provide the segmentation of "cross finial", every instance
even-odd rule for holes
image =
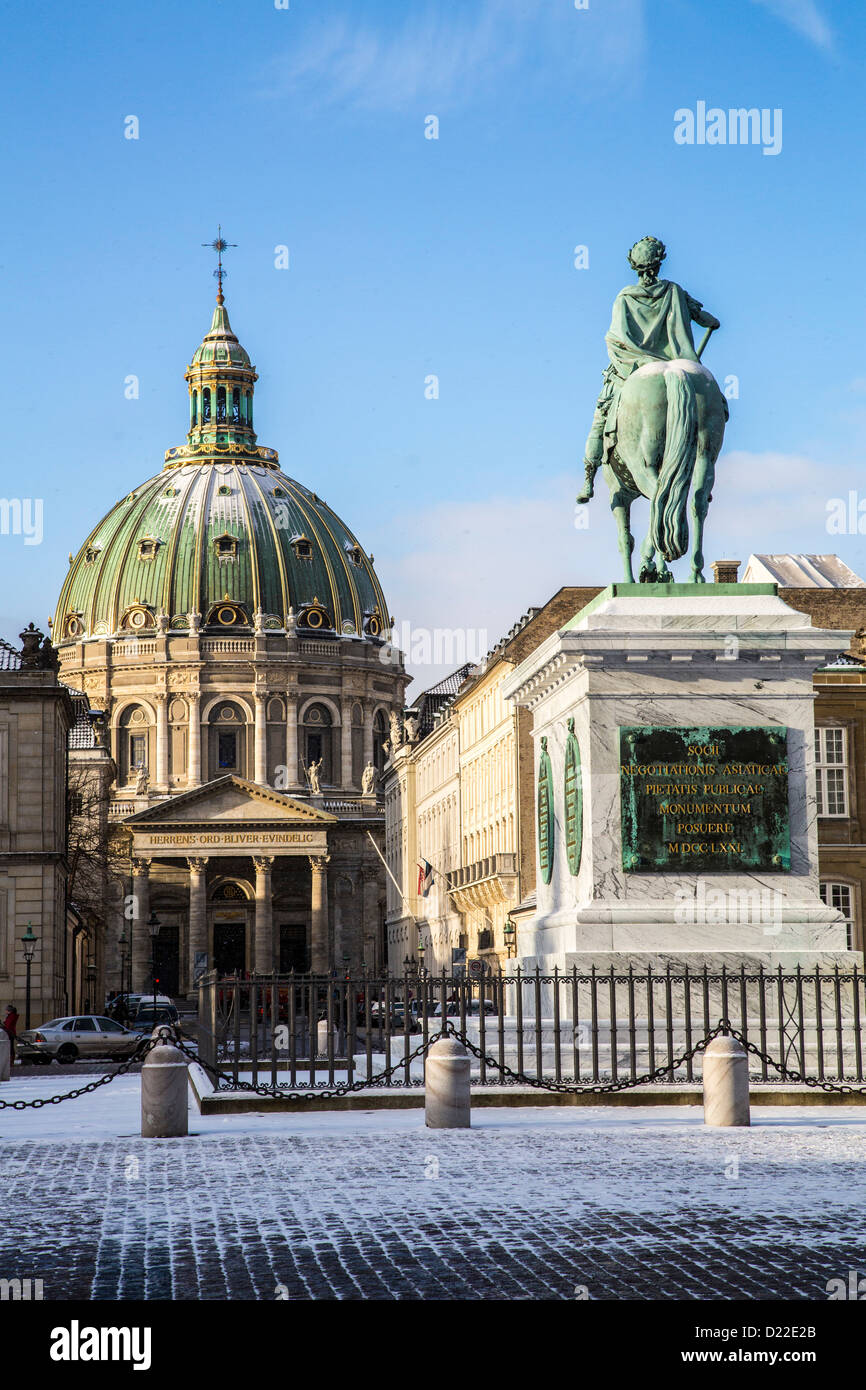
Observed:
[[[218,287],[217,302],[221,306],[224,302],[222,286],[224,277],[227,273],[222,267],[222,255],[223,251],[238,244],[228,242],[221,236],[221,224],[218,224],[218,237],[210,243],[202,243],[202,246],[211,248],[218,253],[218,267],[213,273],[218,280]]]

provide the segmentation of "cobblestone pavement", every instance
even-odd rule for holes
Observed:
[[[45,1299],[329,1299],[572,1299],[583,1294],[590,1299],[826,1299],[827,1280],[866,1270],[866,1121],[860,1111],[763,1109],[750,1130],[706,1131],[699,1110],[476,1110],[471,1131],[426,1131],[422,1111],[202,1118],[192,1113],[188,1140],[144,1141],[137,1136],[138,1079],[125,1077],[93,1097],[34,1112],[0,1112],[1,1256],[5,1276],[43,1279]]]

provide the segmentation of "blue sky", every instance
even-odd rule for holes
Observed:
[[[120,495],[161,468],[164,448],[184,441],[187,407],[183,370],[209,322],[214,290],[207,242],[220,220],[230,241],[227,299],[234,327],[256,363],[258,440],[279,450],[284,469],[325,496],[371,550],[398,623],[486,631],[491,643],[526,609],[566,583],[603,583],[620,576],[605,488],[601,486],[586,530],[574,529],[573,499],[605,354],[603,339],[615,293],[630,280],[627,247],[649,231],[667,241],[666,272],[723,321],[704,358],[717,377],[739,379],[707,528],[706,559],[764,551],[836,552],[866,575],[863,535],[827,535],[827,501],[861,488],[866,415],[862,274],[865,7],[819,0],[598,0],[579,11],[572,0],[333,0],[189,0],[128,5],[3,5],[0,268],[5,396],[2,496],[44,499],[44,541],[0,534],[0,634],[12,638],[31,617],[44,626],[73,550]],[[782,109],[782,150],[674,143],[674,112],[698,105]],[[275,246],[290,247],[290,269],[275,269]],[[574,269],[574,246],[588,246],[589,269]],[[139,400],[124,398],[127,375],[140,378]],[[439,399],[424,399],[427,375],[439,376]],[[439,118],[439,140],[424,139],[427,116]],[[139,118],[139,139],[123,138],[127,116]]]

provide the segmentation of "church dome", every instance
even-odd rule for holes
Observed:
[[[186,445],[167,450],[164,468],[118,502],[92,531],[70,565],[52,628],[55,645],[154,630],[265,628],[383,640],[388,636],[388,609],[369,556],[346,525],[316,493],[281,472],[276,451],[257,444],[253,426],[254,367],[231,328],[220,285],[213,320],[186,373],[190,399],[190,425]]]

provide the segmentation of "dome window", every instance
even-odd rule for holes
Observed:
[[[309,538],[304,535],[296,535],[291,538],[291,544],[297,558],[304,560],[311,561],[313,557],[313,550],[312,543]]]
[[[217,391],[217,423],[226,423],[226,387],[220,386]]]
[[[179,489],[174,487],[169,487],[164,491],[164,496],[168,498],[173,498],[179,496]]]
[[[274,487],[272,494],[274,497],[281,498],[286,496],[285,490],[281,487],[277,486],[278,487]]]
[[[359,545],[346,542],[345,549],[350,561],[355,565],[360,567],[362,565],[363,553]]]
[[[76,613],[71,613],[66,616],[63,626],[63,637],[76,638],[83,634],[84,629],[80,614]]]
[[[298,621],[300,627],[316,631],[332,630],[332,624],[330,616],[318,599],[315,596],[311,603],[304,605],[301,610]]]
[[[381,637],[382,633],[382,622],[378,607],[377,606],[374,610],[365,614],[364,625],[364,633],[368,636],[375,638]]]
[[[249,626],[249,618],[244,608],[226,596],[223,601],[214,605],[207,618],[207,625],[211,627],[230,628]]]
[[[214,551],[219,562],[222,563],[236,561],[238,553],[238,538],[226,532],[214,538],[213,543]]]
[[[206,424],[210,422],[211,418],[211,393],[209,388],[205,388],[202,393],[202,415],[201,413],[202,424]]]
[[[93,564],[96,560],[100,552],[99,547],[89,546],[85,549],[84,556],[84,562],[87,566]]]
[[[232,395],[232,400],[231,419],[233,424],[240,424],[240,391],[234,388]]]
[[[141,561],[152,561],[156,556],[161,542],[156,538],[149,536],[139,539],[138,546],[138,559]]]
[[[230,496],[232,490],[230,486],[226,484],[222,484],[217,488],[218,495],[225,496]]]
[[[155,622],[152,612],[146,606],[137,603],[125,610],[122,616],[120,626],[122,630],[137,632],[154,628]]]

